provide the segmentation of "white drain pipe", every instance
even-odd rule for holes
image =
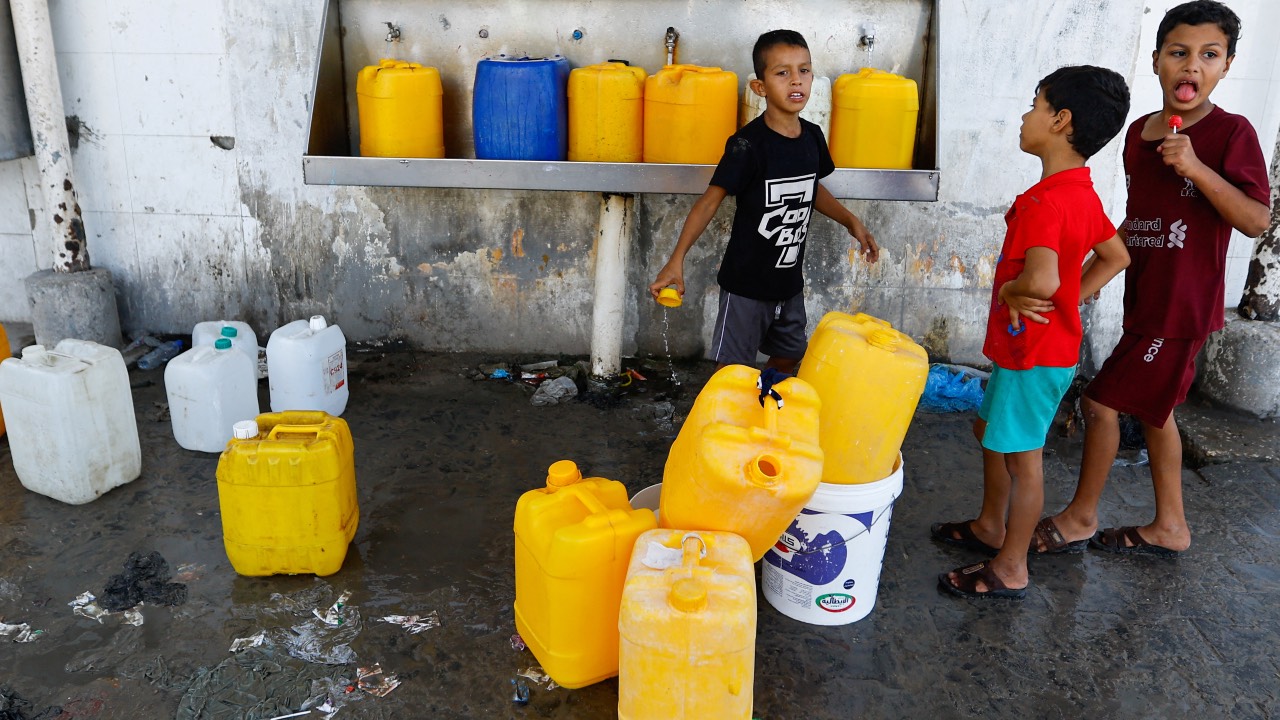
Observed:
[[[48,242],[54,257],[53,268],[59,272],[75,272],[90,269],[86,237],[81,210],[76,199],[76,184],[71,162],[71,156],[47,0],[10,0],[13,23],[44,208],[51,231]]]
[[[606,194],[601,203],[599,230],[595,251],[595,277],[591,348],[592,374],[597,377],[613,377],[621,371],[621,344],[625,316],[626,272],[634,209],[632,195]]]

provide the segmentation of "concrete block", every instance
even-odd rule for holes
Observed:
[[[1241,319],[1232,312],[1228,312],[1225,328],[1210,337],[1202,353],[1198,376],[1201,392],[1214,401],[1261,418],[1280,418],[1280,324]]]
[[[32,322],[36,342],[49,347],[66,338],[89,340],[119,349],[123,346],[116,297],[110,271],[102,267],[67,274],[44,269],[25,278],[25,285],[32,312]]]

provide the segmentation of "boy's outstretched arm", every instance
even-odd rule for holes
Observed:
[[[685,255],[701,235],[716,213],[727,193],[724,188],[710,184],[707,189],[694,204],[683,226],[676,245],[668,262],[660,269],[656,279],[649,287],[650,294],[656,299],[660,290],[665,287],[674,285],[681,296],[685,293],[683,266]]]
[[[1251,198],[1212,169],[1201,162],[1196,155],[1190,137],[1185,134],[1169,133],[1157,148],[1162,155],[1165,164],[1173,168],[1180,176],[1190,179],[1224,219],[1246,236],[1256,238],[1266,231],[1270,223],[1270,212],[1266,205]]]
[[[1046,324],[1050,321],[1040,314],[1053,309],[1050,299],[1060,286],[1060,277],[1058,271],[1058,252],[1045,247],[1031,247],[1026,252],[1024,268],[1017,278],[1002,285],[998,293],[998,301],[1008,307],[1011,326],[1017,331],[1022,329],[1021,317],[1041,324]]]
[[[844,226],[858,244],[860,252],[868,262],[874,263],[878,260],[879,248],[872,234],[867,229],[860,219],[838,201],[819,181],[816,190],[814,206],[816,210]]]
[[[1082,302],[1088,302],[1112,279],[1129,265],[1130,257],[1124,242],[1118,233],[1111,238],[1093,247],[1094,254],[1085,265],[1081,280],[1080,295]]]

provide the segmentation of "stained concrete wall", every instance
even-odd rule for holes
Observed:
[[[318,187],[303,185],[300,172],[322,3],[302,1],[213,0],[197,4],[152,0],[50,0],[64,99],[78,141],[74,153],[93,265],[109,268],[116,279],[125,331],[188,332],[197,321],[229,316],[249,321],[262,337],[286,321],[321,311],[355,340],[397,336],[428,349],[584,353],[588,351],[594,239],[600,198],[591,193]],[[1135,79],[1135,109],[1157,109],[1158,97],[1143,96],[1156,19],[1170,3],[1037,1],[1013,4],[941,0],[939,159],[942,177],[939,203],[850,202],[885,246],[882,261],[871,268],[853,258],[843,229],[820,217],[810,234],[808,303],[813,322],[828,309],[861,310],[887,319],[924,342],[937,357],[978,364],[994,260],[1003,230],[1002,216],[1013,196],[1038,179],[1038,163],[1017,151],[1017,130],[1038,79],[1062,64],[1089,63],[1112,67]],[[662,315],[643,290],[668,253],[694,197],[653,195],[638,199],[623,352],[662,352]],[[29,161],[0,162],[0,319],[26,320],[21,278],[52,263],[52,250],[38,245],[29,210],[39,205]],[[1238,0],[1232,4],[1254,31],[1241,45],[1242,59],[1257,54],[1249,73],[1237,68],[1215,95],[1224,106],[1250,115],[1264,138],[1276,134],[1277,49],[1248,41],[1277,20],[1268,0]],[[727,203],[688,260],[689,295],[683,308],[670,314],[671,350],[679,355],[698,354],[709,337],[715,298],[714,276],[733,208]],[[1113,219],[1124,210],[1118,143],[1111,144],[1092,162],[1096,183]],[[1104,355],[1118,336],[1118,287],[1090,312],[1088,355]]]

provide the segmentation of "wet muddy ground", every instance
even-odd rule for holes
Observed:
[[[573,691],[532,682],[528,704],[512,703],[513,677],[538,663],[527,650],[513,650],[513,511],[520,493],[541,485],[550,462],[573,458],[587,474],[621,480],[632,493],[660,480],[667,448],[711,366],[676,364],[685,392],[675,398],[659,367],[639,368],[648,380],[586,400],[535,408],[526,385],[474,377],[478,365],[510,358],[353,351],[351,402],[345,415],[355,439],[361,523],[342,570],[333,576],[239,577],[224,555],[215,476],[217,456],[183,450],[172,440],[160,371],[131,373],[143,452],[143,476],[85,506],[68,506],[22,489],[13,471],[6,441],[0,439],[0,619],[45,631],[30,644],[0,636],[0,685],[30,702],[19,717],[72,718],[271,718],[297,711],[314,691],[331,690],[341,705],[335,718],[607,718],[616,715],[616,679]],[[784,618],[759,597],[754,716],[760,718],[879,718],[1280,717],[1280,670],[1276,655],[1280,589],[1280,470],[1269,464],[1226,464],[1183,473],[1195,541],[1192,551],[1175,560],[1089,554],[1034,560],[1032,593],[1020,604],[955,599],[936,590],[936,574],[979,558],[928,539],[929,523],[971,516],[977,508],[981,464],[965,415],[920,415],[904,443],[905,488],[894,512],[877,606],[868,618],[844,627],[815,627]],[[84,591],[99,593],[132,552],[160,552],[189,590],[186,603],[171,607],[144,605],[142,626],[76,616],[68,604]],[[233,640],[307,624],[313,608],[322,612],[348,591],[344,634],[354,661],[330,665],[293,658],[268,646],[230,653]],[[1116,468],[1101,507],[1104,524],[1146,522],[1153,504],[1145,468]],[[1054,439],[1046,463],[1048,505],[1056,509],[1069,497],[1078,466],[1080,439]],[[383,697],[355,690],[357,668],[375,663],[402,683]],[[377,617],[433,613],[441,624],[416,635]],[[310,650],[331,660],[345,648],[322,637]]]

